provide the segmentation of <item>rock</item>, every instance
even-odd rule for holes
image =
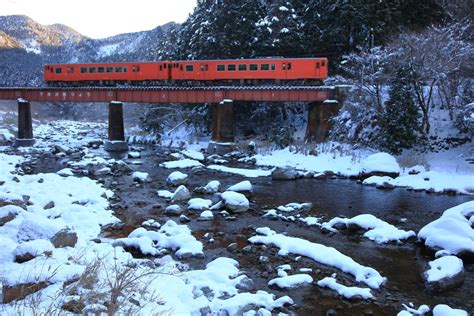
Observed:
[[[232,243],[228,245],[226,249],[227,249],[228,252],[234,252],[238,250],[238,244],[236,243]]]
[[[54,201],[51,201],[47,203],[43,208],[45,210],[50,209],[55,207],[55,205]]]
[[[2,207],[8,205],[12,205],[20,207],[24,209],[26,209],[26,203],[22,196],[16,195],[18,194],[0,192],[0,207]]]
[[[246,246],[241,250],[245,253],[251,253],[252,251],[253,250],[251,245],[248,245]]]
[[[53,245],[57,248],[68,247],[74,247],[78,240],[76,232],[68,228],[61,230],[54,235],[50,240]]]
[[[191,221],[187,216],[183,215],[181,215],[179,219],[181,224],[189,223]]]
[[[128,158],[134,159],[139,158],[141,157],[141,153],[136,151],[132,151],[128,152]]]
[[[465,274],[462,260],[454,256],[446,256],[437,259],[428,263],[430,269],[423,273],[425,282],[427,289],[431,291],[438,292],[449,290],[460,286],[464,281]]]
[[[207,210],[211,207],[212,203],[212,201],[207,199],[197,198],[193,198],[188,201],[188,210],[193,211],[202,211]]]
[[[225,191],[227,192],[222,193],[222,200],[224,204],[225,207],[230,211],[236,213],[244,212],[248,210],[249,208],[249,202],[247,198],[242,194],[237,192],[229,191]]]
[[[35,240],[24,242],[17,246],[14,252],[15,258],[15,262],[22,263],[30,260],[40,255],[47,253],[51,253],[54,249],[54,245],[50,241],[42,239]]]
[[[128,164],[120,160],[118,161],[117,161],[112,165],[111,169],[113,173],[126,174],[128,174],[132,172],[133,170]]]
[[[218,192],[220,188],[220,182],[216,180],[212,180],[214,181],[210,181],[206,186],[202,187],[198,187],[194,189],[194,192],[201,194],[214,194]]]
[[[181,215],[184,211],[182,207],[180,205],[174,204],[169,206],[165,208],[165,214],[171,216],[177,216]]]
[[[226,191],[232,191],[237,192],[243,194],[247,197],[251,197],[253,193],[253,187],[249,180],[245,180],[247,181],[243,181],[229,187]]]
[[[212,212],[213,211],[206,210],[201,213],[199,218],[197,219],[200,221],[206,221],[213,220],[214,216]]]
[[[134,181],[141,183],[148,181],[148,173],[135,171],[132,175]]]
[[[389,154],[381,152],[368,156],[361,164],[361,173],[359,174],[360,178],[364,179],[368,178],[372,176],[388,176],[394,178],[398,178],[400,171],[400,167],[395,158]]]
[[[392,184],[388,182],[384,181],[384,182],[376,184],[376,188],[378,189],[385,190],[390,190],[395,188],[396,187]]]
[[[9,222],[15,218],[19,213],[23,211],[23,209],[18,206],[12,205],[5,205],[7,206],[0,207],[0,226],[2,226],[8,222]]]
[[[171,198],[172,201],[175,202],[183,201],[188,200],[191,198],[191,193],[183,184],[176,189]]]
[[[188,181],[188,175],[183,173],[179,171],[173,171],[167,178],[166,183],[169,185],[173,186],[186,185]]]
[[[297,174],[298,174],[295,168],[290,166],[287,166],[283,167],[276,167],[272,172],[272,180],[293,180],[297,178]]]
[[[70,153],[70,149],[68,147],[60,145],[54,145],[53,150],[52,148],[52,153],[55,154],[61,153],[66,154]]]
[[[82,311],[82,315],[99,315],[108,314],[108,310],[106,306],[101,304],[91,304],[86,306],[85,306]]]
[[[0,298],[3,298],[2,303],[7,304],[16,300],[21,300],[30,294],[35,293],[47,287],[49,285],[45,282],[36,282],[34,283],[28,283],[12,285],[13,286],[7,285],[3,285]]]
[[[254,281],[248,277],[246,276],[244,276],[236,286],[236,288],[242,291],[251,291],[255,289]]]

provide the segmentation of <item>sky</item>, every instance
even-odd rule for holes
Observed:
[[[82,34],[94,38],[102,38],[118,34],[152,29],[171,21],[184,22],[196,5],[197,0],[0,0],[0,15],[8,15],[19,14],[26,15],[40,23],[46,25],[58,23],[71,27]]]

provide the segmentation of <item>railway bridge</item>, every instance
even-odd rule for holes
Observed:
[[[108,103],[109,118],[108,127],[108,138],[105,142],[105,149],[111,151],[124,151],[129,149],[125,139],[123,116],[123,103],[212,103],[212,141],[210,147],[210,151],[217,151],[224,150],[234,142],[234,125],[233,121],[234,101],[305,102],[309,102],[308,121],[305,140],[320,142],[326,138],[330,127],[330,118],[337,114],[344,100],[346,87],[340,86],[235,86],[191,87],[161,86],[159,87],[66,87],[62,88],[38,87],[8,87],[0,88],[0,100],[17,100],[18,106],[18,132],[16,146],[32,146],[34,142],[30,102],[85,102],[89,103],[94,102]]]

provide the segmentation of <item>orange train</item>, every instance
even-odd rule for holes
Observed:
[[[44,66],[44,79],[49,86],[96,85],[111,86],[124,84],[135,85],[159,85],[189,83],[210,85],[215,84],[254,84],[275,82],[294,84],[298,83],[311,84],[322,84],[322,80],[326,79],[328,75],[328,58],[268,58],[264,59],[209,60],[177,61],[141,62],[106,63],[74,64],[48,64]]]

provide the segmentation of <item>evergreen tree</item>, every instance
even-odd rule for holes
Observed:
[[[389,91],[389,99],[385,104],[385,108],[382,120],[382,129],[381,133],[382,139],[381,147],[394,154],[400,154],[403,149],[411,148],[416,144],[420,128],[420,114],[413,100],[414,96],[412,89],[411,80],[413,75],[407,67],[400,67],[396,72],[394,77],[391,83],[391,87]]]

